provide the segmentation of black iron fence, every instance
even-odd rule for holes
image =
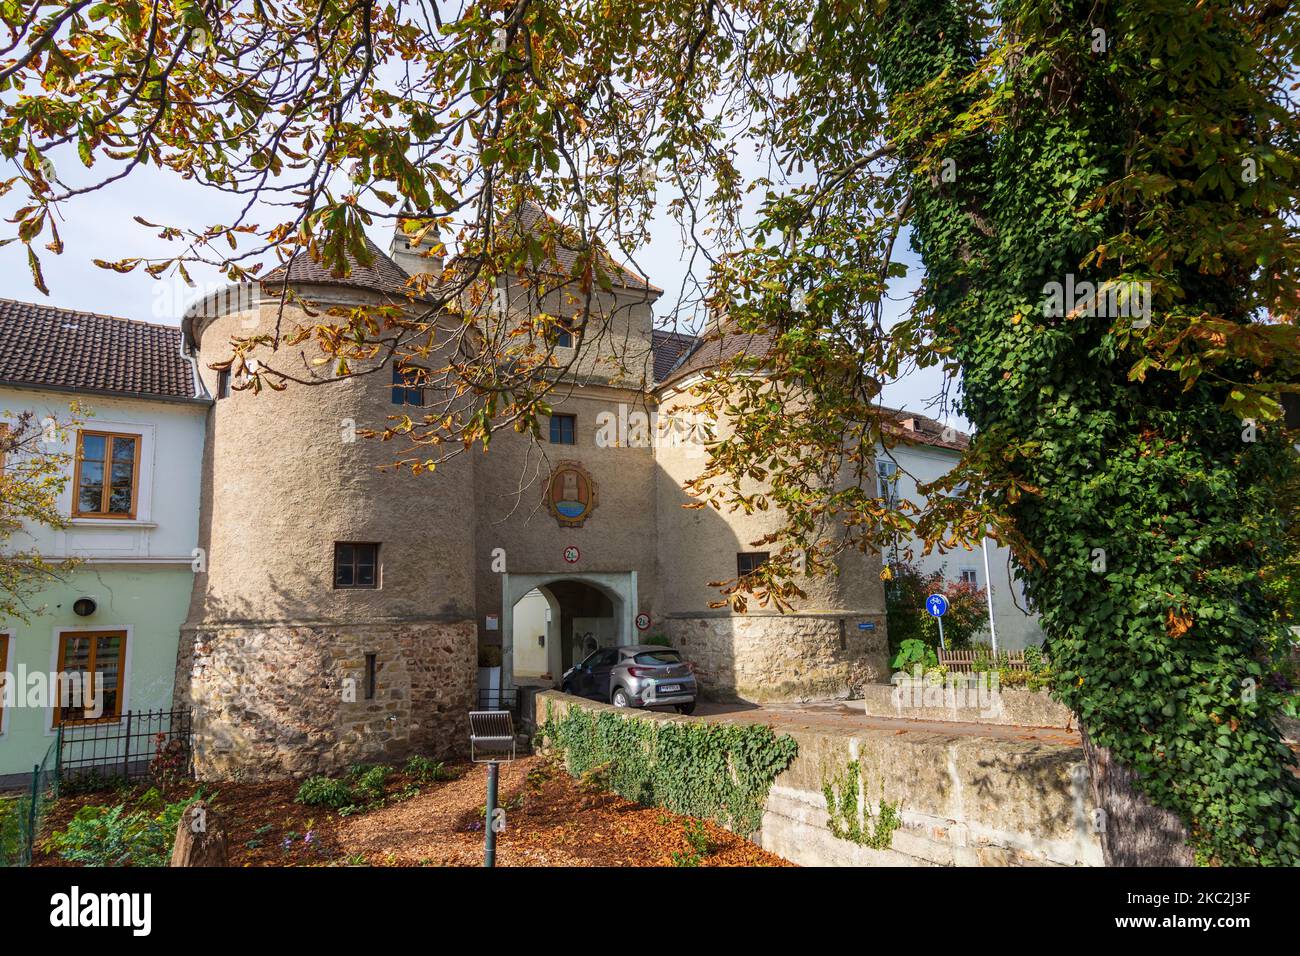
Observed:
[[[192,713],[187,709],[125,712],[117,722],[69,722],[60,727],[60,751],[58,771],[61,781],[76,784],[116,780],[159,779],[189,777],[192,772]]]
[[[517,718],[519,714],[519,689],[512,687],[504,688],[478,689],[478,710],[508,710]]]

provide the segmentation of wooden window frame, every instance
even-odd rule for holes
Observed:
[[[334,541],[334,548],[332,585],[334,590],[359,590],[364,591],[381,589],[382,572],[381,557],[381,543],[372,541]],[[360,547],[374,547],[374,584],[356,584],[356,568],[355,549],[352,564],[354,572],[353,576],[354,584],[342,585],[338,583],[339,549],[341,545],[348,545],[354,548]]]
[[[737,574],[738,578],[745,578],[752,574],[765,563],[770,560],[770,552],[758,551],[752,552],[736,552],[737,568]],[[749,571],[741,571],[741,563],[743,558],[762,555],[761,561],[758,564],[751,567]]]
[[[549,432],[550,444],[577,446],[577,415],[568,413],[552,414],[550,418]],[[567,419],[572,424],[571,433],[572,440],[568,442],[556,441],[557,424],[560,436],[563,437],[563,427],[560,423]]]
[[[63,707],[60,699],[63,681],[56,679],[52,726],[112,723],[120,721],[125,708],[124,694],[130,636],[129,630],[124,628],[107,628],[86,630],[65,630],[57,632],[57,655],[56,676],[65,673],[66,650],[68,639],[91,638],[91,653],[86,672],[93,691],[94,676],[97,672],[96,661],[97,645],[94,640],[103,637],[120,637],[120,646],[115,698],[115,713],[106,713],[97,718],[65,719],[62,714]]]
[[[77,433],[74,478],[72,492],[72,516],[82,518],[97,518],[117,520],[134,520],[138,514],[140,469],[143,441],[143,435],[138,433],[114,432],[79,429]],[[82,467],[84,456],[84,440],[87,436],[100,437],[106,439],[106,458],[101,490],[101,511],[93,512],[82,511],[80,506],[81,498],[80,490]],[[113,453],[113,442],[118,439],[131,440],[134,444],[134,451],[131,496],[131,506],[128,512],[119,513],[106,511],[112,487],[111,468]]]

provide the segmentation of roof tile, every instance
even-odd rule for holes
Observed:
[[[171,398],[190,399],[197,398],[191,365],[180,353],[181,332],[180,328],[0,298],[0,383]]]

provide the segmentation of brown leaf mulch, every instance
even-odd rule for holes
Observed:
[[[482,865],[486,767],[466,763],[449,766],[457,779],[423,785],[395,772],[385,788],[386,800],[382,807],[350,816],[294,803],[299,782],[199,784],[226,825],[232,866],[283,866],[287,865],[474,866]],[[498,803],[506,809],[506,830],[498,835],[497,866],[673,866],[692,859],[685,828],[690,818],[639,806],[611,793],[586,791],[556,764],[541,756],[529,756],[501,766]],[[701,866],[791,866],[787,861],[708,821],[702,822],[711,850],[696,862]],[[66,796],[55,803],[43,829],[45,834],[64,828],[79,807],[90,804],[132,803],[142,790]],[[192,782],[168,788],[167,800],[180,799],[197,789]],[[38,853],[33,865],[64,865],[48,848]]]

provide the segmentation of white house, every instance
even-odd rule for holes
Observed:
[[[909,546],[914,556],[913,563],[924,571],[942,570],[948,580],[966,581],[991,590],[991,624],[979,639],[988,643],[995,632],[998,650],[1019,650],[1031,644],[1042,644],[1043,635],[1037,614],[1029,613],[1022,584],[1012,576],[1009,549],[985,538],[985,548],[976,550],[959,549],[941,553],[936,550],[922,558],[920,542],[913,540],[899,543],[898,556]],[[922,507],[926,499],[916,488],[939,478],[955,467],[970,438],[930,417],[911,412],[899,411],[894,414],[899,426],[894,432],[898,442],[888,448],[877,448],[877,469],[882,495],[895,494]]]
[[[75,557],[80,564],[27,600],[26,618],[0,618],[0,672],[12,675],[10,692],[0,699],[0,783],[17,781],[43,759],[60,726],[87,722],[86,715],[51,691],[37,693],[32,675],[59,672],[95,674],[103,694],[99,722],[116,723],[129,711],[171,709],[178,637],[191,597],[198,530],[200,477],[207,398],[203,395],[191,361],[182,355],[180,329],[0,299],[0,421],[11,421],[28,411],[40,422],[75,423],[60,435],[51,430],[44,451],[69,456],[69,479],[57,507],[68,520],[67,528],[26,527],[14,533],[5,546],[16,551],[34,550],[52,564]]]

